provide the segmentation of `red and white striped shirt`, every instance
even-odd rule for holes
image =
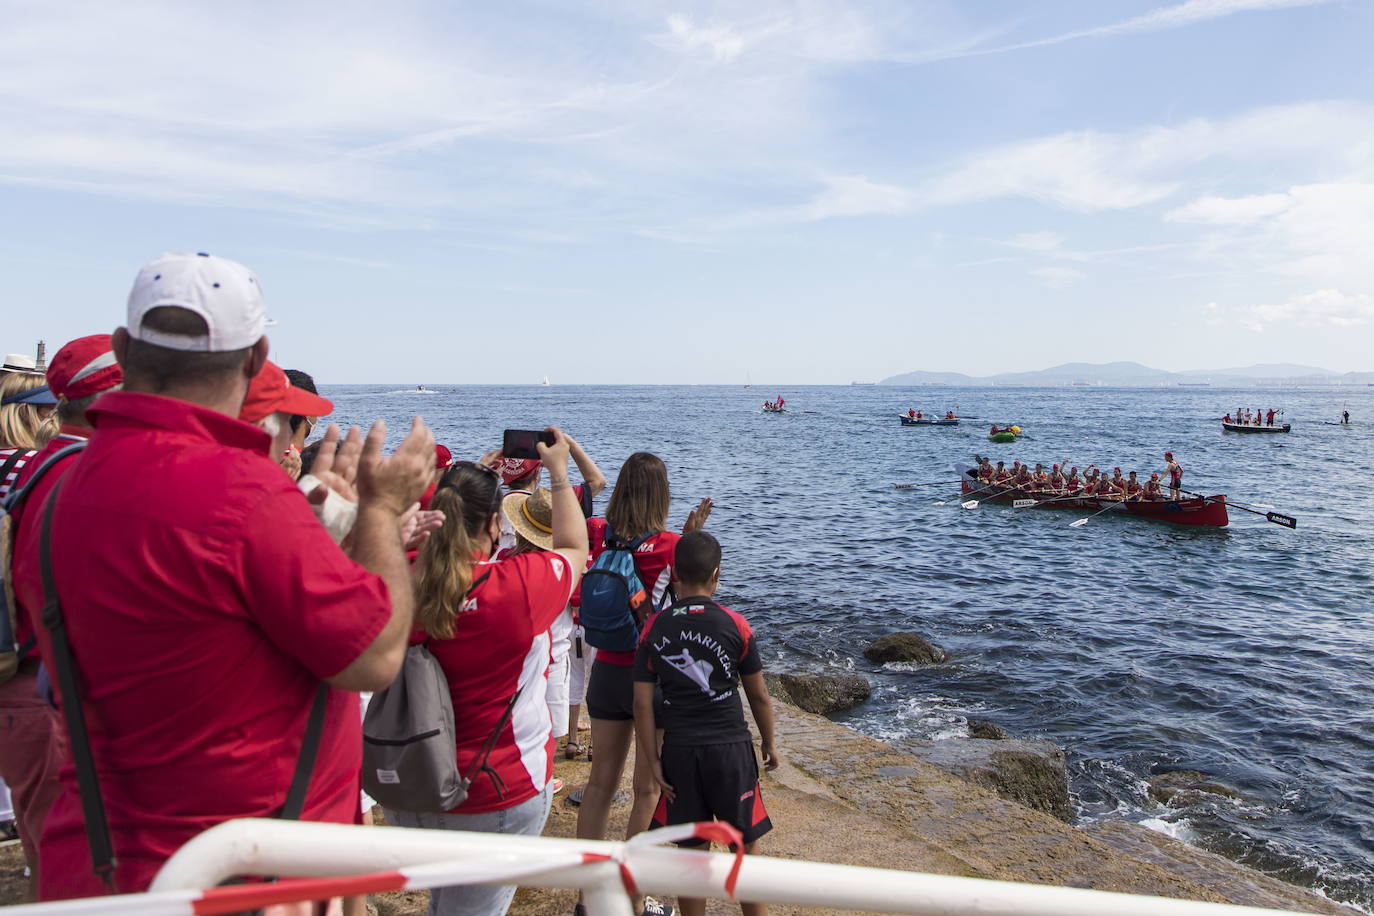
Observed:
[[[503,810],[527,801],[545,788],[551,776],[555,742],[546,695],[551,646],[549,628],[568,603],[574,576],[564,557],[555,552],[536,551],[474,565],[472,573],[474,585],[456,618],[453,638],[429,640],[428,647],[446,673],[455,713],[458,772],[475,778],[465,802],[454,813],[481,813]],[[509,722],[504,727],[487,762],[505,785],[501,794],[488,774],[474,774],[476,760],[517,689],[521,691]]]

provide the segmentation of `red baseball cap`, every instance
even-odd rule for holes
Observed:
[[[317,395],[291,385],[284,371],[273,362],[265,362],[263,370],[252,380],[238,418],[245,422],[256,422],[276,412],[281,412],[305,416],[325,416],[333,411],[333,403]]]
[[[542,465],[538,459],[523,459],[506,457],[501,459],[497,467],[501,475],[503,483],[509,484],[513,481],[520,480],[538,471]]]
[[[452,458],[451,451],[444,445],[436,443],[435,449],[436,453],[436,469],[440,469],[447,468],[452,462]]]
[[[47,369],[48,385],[53,394],[71,400],[82,398],[113,388],[123,381],[123,373],[112,352],[110,334],[96,334],[76,339],[63,346],[54,356]]]
[[[1173,457],[1173,453],[1171,451],[1167,451],[1164,453],[1164,457],[1171,459]]]

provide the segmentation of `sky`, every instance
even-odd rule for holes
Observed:
[[[833,384],[926,369],[984,374],[1128,359],[1168,371],[1291,362],[1350,372],[1374,365],[1374,0],[1048,0],[1044,3],[938,0],[750,0],[738,3],[632,1],[221,3],[0,0],[0,296],[3,352],[115,328],[138,267],[165,251],[208,251],[242,262],[258,273],[272,318],[273,359],[329,383],[676,383]]]

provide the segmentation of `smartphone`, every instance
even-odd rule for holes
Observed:
[[[542,442],[547,446],[554,445],[554,434],[545,431],[506,429],[503,435],[503,456],[508,458],[539,459],[540,455],[537,449],[537,443]]]

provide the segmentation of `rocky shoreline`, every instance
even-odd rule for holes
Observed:
[[[1075,827],[1068,789],[1064,751],[1051,743],[1014,738],[994,724],[971,722],[969,737],[888,744],[860,734],[809,709],[835,712],[864,701],[868,683],[859,675],[767,674],[773,696],[782,766],[763,778],[763,791],[776,828],[762,841],[764,855],[806,860],[1204,900],[1315,913],[1355,915],[1357,911],[1136,824],[1117,820]],[[557,759],[554,772],[568,784],[556,801],[544,834],[573,837],[577,812],[566,796],[587,780],[588,762]],[[1177,772],[1156,779],[1151,791],[1161,802],[1199,792],[1225,795],[1236,791],[1199,773]],[[530,888],[520,890],[509,913],[526,916],[573,912],[574,892]],[[21,902],[22,857],[17,847],[0,850],[0,905]],[[408,916],[425,912],[426,892],[378,894],[371,902],[379,916]],[[610,818],[611,835],[623,833],[629,801],[629,766]],[[774,915],[833,914],[837,911],[775,906]],[[737,908],[712,901],[709,914],[739,913]]]

